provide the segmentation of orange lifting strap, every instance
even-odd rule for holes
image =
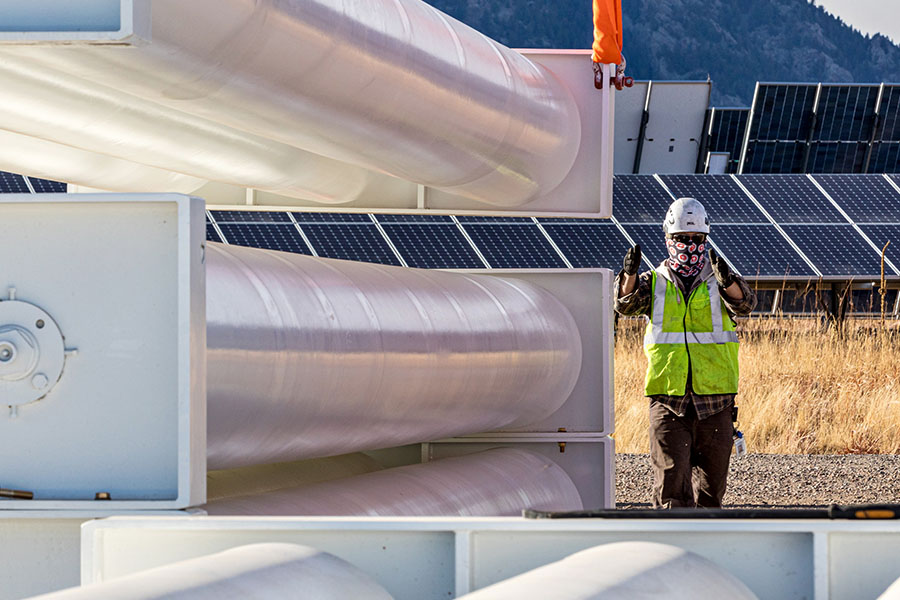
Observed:
[[[622,23],[621,0],[593,0],[594,41],[593,46],[593,61],[598,63],[615,64],[621,63],[622,39]]]

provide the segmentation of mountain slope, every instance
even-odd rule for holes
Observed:
[[[900,47],[883,36],[867,37],[806,0],[623,0],[623,24],[628,73],[638,79],[671,79],[684,80],[713,78],[713,105],[750,105],[755,81],[900,82]],[[589,0],[427,0],[434,6],[508,46],[528,48],[589,48],[592,38],[591,8]]]

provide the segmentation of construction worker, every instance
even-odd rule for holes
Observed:
[[[670,205],[663,223],[668,257],[656,269],[638,274],[642,251],[638,244],[626,252],[622,270],[617,277],[615,310],[622,315],[643,315],[649,319],[644,339],[644,348],[648,361],[644,392],[650,399],[650,456],[653,474],[652,505],[658,508],[687,507],[720,507],[725,491],[734,432],[732,415],[738,384],[738,343],[733,316],[750,314],[756,303],[755,293],[712,248],[706,256],[709,220],[703,205],[694,198],[679,198]]]

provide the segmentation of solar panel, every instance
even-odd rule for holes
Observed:
[[[314,223],[308,222],[300,226],[319,256],[323,257],[400,266],[400,262],[374,223],[370,219],[368,223]]]
[[[846,223],[846,220],[818,189],[804,176],[755,175],[751,176],[742,175],[738,177],[742,184],[748,189],[767,212],[779,223]]]
[[[446,268],[450,269],[481,268],[485,266],[457,226],[448,218],[449,224],[429,222],[424,223],[398,220],[393,223],[385,222],[382,226],[397,249],[410,267],[421,268]],[[417,215],[401,215],[411,217]]]
[[[784,277],[815,276],[815,273],[784,237],[770,224],[734,225],[713,225],[710,238],[741,274],[746,277]]]
[[[22,175],[5,172],[0,172],[0,193],[31,193]]]
[[[812,113],[818,86],[814,84],[759,84],[755,98],[752,121],[750,125],[750,140],[807,140],[812,119]]]
[[[806,141],[788,141],[782,142],[760,141],[749,141],[744,162],[743,173],[775,173],[780,174],[799,173],[803,172],[804,157],[806,146]]]
[[[895,173],[900,172],[900,142],[878,142],[873,145],[872,157],[869,166],[868,173]]]
[[[207,221],[206,226],[206,237],[207,241],[217,242],[221,242],[223,241],[216,230],[213,224]]]
[[[872,85],[823,85],[816,112],[817,116],[815,139],[823,141],[839,141],[868,142],[871,136],[875,118],[875,110],[880,86]]]
[[[249,211],[227,210],[215,210],[211,212],[216,223],[291,223],[290,218],[288,214],[284,212],[268,211]]]
[[[28,177],[36,193],[67,193],[67,184],[62,182],[54,181],[30,176]]]
[[[708,152],[730,152],[729,172],[733,172],[740,155],[750,110],[746,108],[724,109],[715,108],[714,112],[709,141]]]
[[[896,85],[886,86],[884,87],[881,104],[879,111],[879,125],[877,135],[877,139],[883,141],[900,141],[900,86]]]
[[[292,214],[298,223],[372,223],[371,217],[367,214],[355,213],[325,213],[303,212],[296,212]]]
[[[584,220],[580,223],[553,223],[554,219],[541,219],[543,226],[554,241],[575,268],[607,268],[617,271],[621,268],[623,256],[630,246],[627,240],[614,223],[607,221],[592,221]]]
[[[507,223],[465,222],[464,227],[492,268],[566,268],[566,265],[543,234],[529,218],[527,223]]]
[[[786,233],[821,272],[825,276],[878,276],[880,272],[880,257],[850,224],[832,224],[830,225],[788,225],[782,226]]]
[[[814,142],[811,147],[807,172],[814,173],[863,173],[869,146],[864,142]]]
[[[900,194],[880,175],[818,175],[814,178],[856,223],[900,223]]]
[[[461,222],[459,223],[526,223],[533,224],[532,218],[528,217],[496,216],[471,216],[463,215],[456,218]]]
[[[660,177],[677,197],[692,197],[698,199],[706,209],[712,224],[725,223],[770,223],[765,216],[729,175],[664,175]]]
[[[312,254],[294,226],[274,223],[269,224],[245,223],[226,223],[218,222],[219,228],[229,243],[236,245],[303,254]],[[215,216],[217,211],[213,211]]]
[[[655,266],[662,262],[667,256],[665,241],[665,237],[661,224],[652,225],[648,224],[621,224],[626,232],[636,243],[641,245],[643,255],[649,262]]]
[[[386,223],[453,223],[452,217],[448,215],[432,215],[410,214],[377,214],[376,217],[379,222]]]
[[[636,223],[661,223],[667,209],[673,200],[662,186],[658,183],[652,175],[615,175],[613,189],[614,198],[613,203],[614,216],[621,222]]]
[[[885,257],[900,269],[900,223],[894,223],[892,224],[864,224],[860,225],[860,229],[866,234],[879,249],[883,249],[886,242],[891,242],[885,252]],[[886,265],[885,274],[891,274],[890,268]]]

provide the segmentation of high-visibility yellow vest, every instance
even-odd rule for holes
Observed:
[[[651,317],[646,329],[644,340],[644,350],[649,362],[645,380],[645,395],[685,395],[689,361],[691,366],[692,388],[695,393],[703,395],[738,393],[738,340],[733,322],[721,298],[715,277],[710,273],[702,283],[693,289],[686,301],[678,286],[667,277],[666,266],[660,266],[652,274],[652,298]]]

